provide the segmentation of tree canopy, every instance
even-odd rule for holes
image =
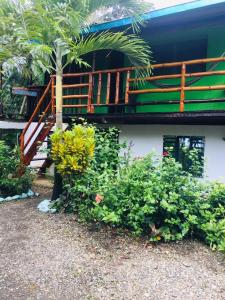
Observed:
[[[98,1],[92,0],[63,0],[59,1],[53,0],[32,0],[28,1],[18,0],[0,0],[1,7],[0,12],[0,37],[1,41],[0,52],[0,63],[10,58],[20,55],[29,56],[33,58],[32,71],[37,74],[37,68],[43,71],[49,70],[55,68],[55,55],[56,49],[60,44],[61,52],[61,56],[65,58],[64,64],[70,63],[72,61],[80,65],[88,65],[82,58],[85,54],[94,51],[107,48],[123,52],[132,62],[132,64],[145,65],[149,62],[149,48],[147,44],[135,35],[127,35],[124,33],[115,33],[105,32],[98,34],[87,35],[89,27],[92,23],[96,23],[94,17],[96,12],[103,8],[117,8],[126,9],[127,13],[134,15],[137,21],[142,12],[143,12],[150,6],[143,1],[129,0],[117,0],[113,1],[103,0]]]
[[[151,53],[149,45],[142,39],[135,34],[127,34],[127,32],[102,32],[93,34],[89,34],[89,29],[91,24],[95,23],[93,16],[101,9],[119,8],[125,9],[133,16],[134,24],[142,23],[140,15],[150,6],[143,1],[133,0],[116,0],[112,1],[106,0],[6,0],[0,0],[0,64],[10,59],[15,59],[15,57],[24,57],[29,68],[34,76],[47,72],[56,74],[56,105],[59,109],[59,112],[56,108],[56,118],[60,115],[62,120],[62,76],[63,70],[68,64],[73,63],[80,66],[88,67],[89,65],[84,57],[88,53],[100,50],[115,50],[121,52],[128,57],[132,65],[136,65],[143,66],[150,65],[150,59]]]

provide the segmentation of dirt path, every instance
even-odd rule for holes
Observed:
[[[137,299],[164,300],[168,299],[191,300],[225,299],[225,265],[220,255],[213,253],[205,246],[197,242],[187,242],[165,245],[150,246],[146,247],[145,241],[136,241],[130,238],[116,235],[110,230],[98,230],[79,224],[73,216],[40,214],[36,208],[39,199],[33,199],[21,202],[7,203],[0,205],[0,300],[35,299],[46,300],[50,299],[65,300],[83,299],[87,300],[104,299]]]

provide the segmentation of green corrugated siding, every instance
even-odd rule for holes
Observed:
[[[208,42],[207,53],[207,58],[218,57],[225,51],[225,26],[221,26],[209,27],[203,27],[194,29],[182,28],[182,30],[175,30],[171,33],[163,31],[151,34],[145,34],[144,38],[149,41],[150,45],[165,45],[170,42],[185,41],[196,42],[203,37],[207,38]],[[166,93],[151,93],[134,96],[137,102],[154,101],[158,101],[179,100],[180,94],[176,92]],[[185,100],[195,100],[212,99],[225,98],[225,91],[221,90],[216,91],[191,91],[185,93]],[[171,105],[165,104],[163,105],[155,105],[137,106],[136,111],[138,113],[165,112],[179,112],[179,105]],[[201,103],[189,104],[185,103],[185,111],[214,110],[225,110],[225,102],[223,103]],[[225,84],[225,76],[220,75],[216,76],[205,77],[191,86],[203,86]],[[96,65],[96,69],[107,69],[109,66],[107,58],[102,54],[97,56]],[[104,77],[102,85],[103,87],[101,101],[105,103],[106,93],[106,77]],[[85,110],[70,109],[66,109],[64,113],[75,114],[79,112],[85,113]],[[95,112],[104,114],[108,112],[108,108],[96,108]],[[225,70],[225,63],[220,63],[215,70]],[[95,101],[97,97],[97,78],[96,76],[94,88]],[[181,80],[167,80],[159,82],[170,83],[179,83]],[[146,83],[144,88],[154,88],[150,83]],[[67,103],[71,103],[75,100],[67,100]],[[127,66],[127,60],[124,61],[124,66]],[[70,90],[71,95],[76,91]],[[125,110],[128,112],[133,111],[130,109]],[[87,101],[85,98],[84,102]]]
[[[181,32],[176,32],[172,35],[165,35],[162,33],[156,37],[150,38],[150,44],[165,44],[172,41],[189,41],[197,42],[198,38],[207,37],[208,41],[207,57],[219,57],[225,50],[225,27],[221,26],[220,27],[196,29],[194,30],[184,30]],[[225,98],[225,92],[222,90],[215,91],[189,91],[185,93],[185,100],[197,100],[210,99]],[[137,102],[152,101],[150,100],[157,101],[179,100],[180,94],[177,92],[169,92],[167,93],[162,93],[146,94],[137,96]],[[185,104],[185,111],[214,110],[225,110],[225,103],[196,103],[192,104]],[[179,105],[168,105],[161,105],[147,106],[137,107],[137,112],[175,112],[179,111]],[[225,84],[225,76],[217,76],[203,77],[197,82],[191,86],[203,86]],[[219,63],[215,70],[225,70],[225,63]],[[180,83],[180,80],[170,79],[172,80],[165,80],[160,82],[169,83]],[[155,88],[151,84],[147,83],[145,88]]]

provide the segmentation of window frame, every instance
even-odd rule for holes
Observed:
[[[191,167],[191,163],[188,167],[188,161],[189,160],[185,161],[185,154],[181,152],[182,148],[182,138],[184,142],[186,140],[184,139],[189,139],[189,143],[188,150],[198,149],[201,151],[199,155],[199,159],[201,162],[202,166],[199,174],[192,174],[196,177],[199,178],[203,178],[204,174],[204,170],[205,166],[204,162],[205,154],[205,149],[206,141],[205,136],[201,136],[181,135],[163,135],[163,156],[167,156],[168,154],[167,148],[173,146],[165,145],[166,144],[170,142],[175,144],[174,151],[171,152],[171,156],[177,161],[180,162],[183,167],[184,171],[188,171]],[[195,143],[199,143],[203,145],[200,147],[195,147],[194,145]],[[172,141],[166,141],[166,139],[170,140]],[[172,139],[173,139],[175,140],[173,142]]]

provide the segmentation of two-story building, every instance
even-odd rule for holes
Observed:
[[[137,78],[135,68],[129,65],[127,59],[120,52],[101,51],[87,57],[93,68],[89,70],[79,69],[75,66],[68,66],[64,73],[63,92],[63,117],[65,124],[72,118],[81,116],[105,126],[114,125],[121,129],[120,140],[131,141],[133,145],[132,150],[133,156],[142,156],[153,150],[162,156],[168,147],[173,147],[173,155],[184,164],[185,158],[181,148],[198,149],[200,154],[199,158],[204,168],[204,178],[211,180],[220,180],[225,181],[225,1],[217,0],[201,0],[150,12],[143,16],[146,22],[145,26],[141,28],[141,37],[148,41],[152,49],[153,69],[152,76],[144,78]],[[43,142],[54,124],[55,94],[55,79],[53,75],[41,97],[35,100],[33,96],[28,99],[30,114],[33,113],[21,136],[21,149],[24,155],[24,163],[29,164],[36,154],[38,144]],[[92,26],[89,32],[98,32],[107,30],[118,31],[127,29],[132,24],[132,19],[127,18]]]

